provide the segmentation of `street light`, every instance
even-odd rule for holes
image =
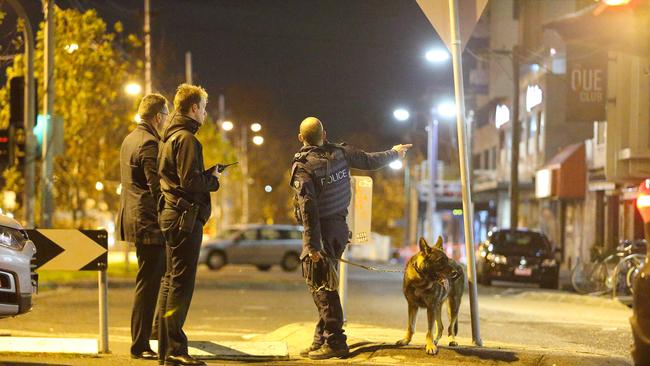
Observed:
[[[142,88],[141,85],[135,82],[130,82],[126,84],[124,89],[127,94],[130,95],[134,95],[132,96],[138,95],[142,92]]]
[[[394,170],[399,170],[403,168],[403,162],[400,160],[395,160],[389,164],[389,167]]]
[[[234,124],[230,121],[225,121],[221,123],[221,128],[226,131],[230,131],[234,128]]]
[[[402,108],[398,108],[393,111],[393,115],[396,120],[402,122],[407,121],[410,117],[410,112],[406,109]]]
[[[67,53],[71,54],[78,50],[79,48],[78,44],[76,43],[72,43],[65,46],[64,47]]]
[[[261,124],[259,123],[252,123],[250,127],[252,132],[259,132],[262,128]]]
[[[456,107],[454,102],[445,101],[437,105],[437,112],[438,116],[446,118],[451,118],[456,116]]]
[[[450,57],[449,53],[445,50],[441,48],[435,48],[426,52],[425,56],[426,60],[432,63],[439,63],[446,62]]]
[[[254,136],[252,140],[255,145],[262,145],[264,142],[264,138],[262,136],[256,135],[258,136]]]
[[[102,182],[98,181],[97,181],[95,185],[95,189],[98,191],[102,191],[104,188],[104,186]]]
[[[266,185],[264,189],[266,191],[264,192],[271,193],[272,191],[272,186],[268,185]]]

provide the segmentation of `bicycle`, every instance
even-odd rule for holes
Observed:
[[[586,263],[579,258],[576,265],[573,269],[571,275],[571,281],[574,288],[578,293],[583,294],[600,295],[611,292],[616,296],[621,293],[627,295],[632,293],[632,285],[635,277],[646,262],[646,256],[645,256],[647,244],[645,240],[623,240],[619,245],[614,253],[606,255],[596,246],[592,252],[592,258],[596,259]]]

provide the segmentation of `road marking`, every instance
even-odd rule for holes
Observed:
[[[97,339],[69,338],[47,338],[25,337],[0,337],[0,353],[58,353],[73,354],[98,355],[98,343]]]

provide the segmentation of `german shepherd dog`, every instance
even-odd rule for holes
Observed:
[[[438,354],[437,344],[442,335],[443,328],[441,316],[441,309],[444,302],[448,299],[449,317],[449,324],[448,328],[449,346],[458,346],[455,340],[458,330],[458,315],[466,280],[463,267],[453,259],[448,258],[442,247],[442,237],[438,237],[436,244],[433,248],[429,246],[424,238],[420,238],[419,243],[420,251],[409,260],[406,265],[403,282],[403,292],[408,303],[408,326],[405,337],[396,343],[401,346],[409,344],[414,334],[418,309],[427,308],[428,324],[428,331],[426,337],[426,353],[432,355]],[[432,334],[434,320],[436,326],[435,335]]]

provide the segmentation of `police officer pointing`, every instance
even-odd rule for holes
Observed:
[[[291,175],[291,184],[295,194],[296,217],[304,227],[302,258],[303,262],[303,273],[319,313],[319,318],[311,346],[301,352],[301,356],[313,359],[324,359],[346,356],[349,352],[343,328],[343,314],[336,283],[336,268],[349,239],[349,232],[346,220],[351,197],[350,168],[365,170],[374,170],[385,166],[399,157],[403,157],[412,145],[396,145],[390,150],[381,152],[367,153],[346,144],[333,144],[326,141],[326,134],[320,121],[312,116],[302,120],[298,137],[303,146],[295,156]]]

